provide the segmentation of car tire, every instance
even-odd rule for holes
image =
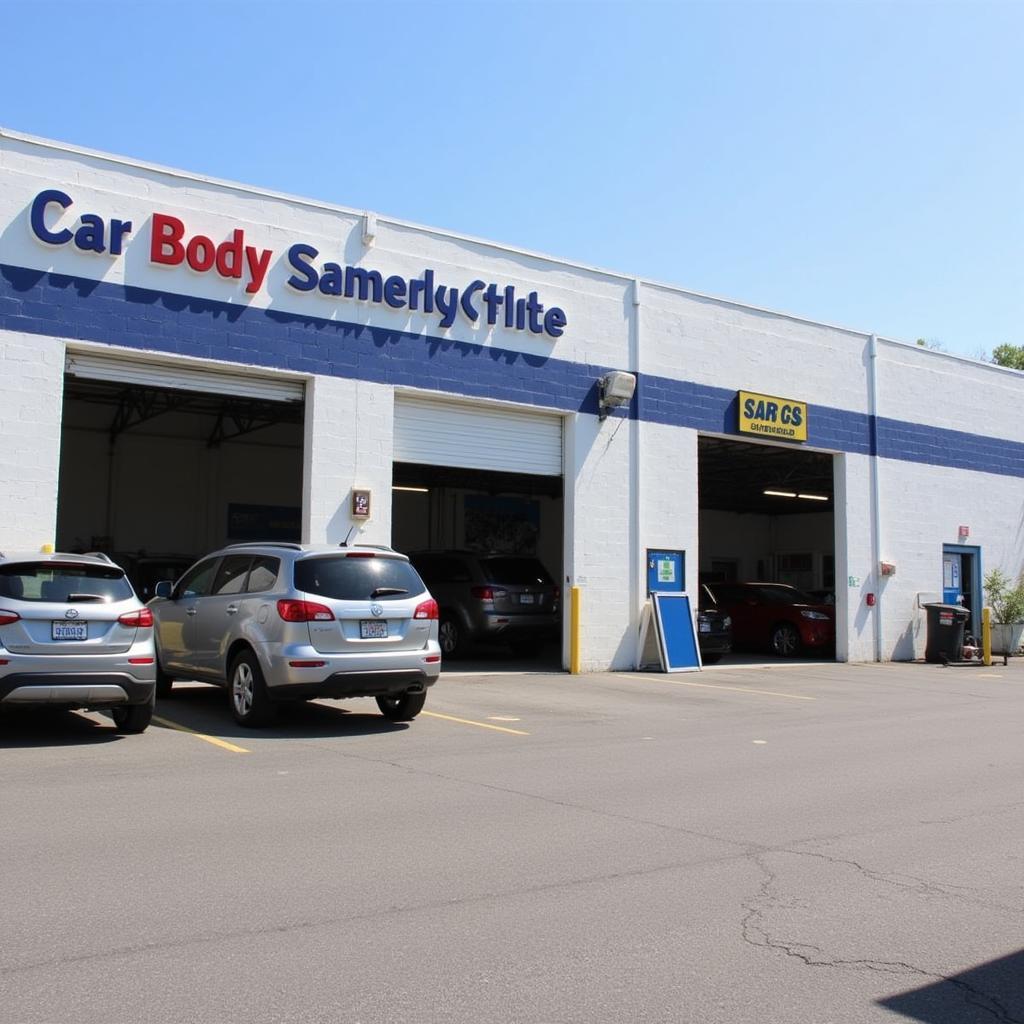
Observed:
[[[144,704],[115,706],[112,710],[112,715],[116,729],[119,733],[130,734],[139,734],[145,731],[151,722],[154,709],[155,696]]]
[[[718,663],[721,659],[722,655],[718,653],[712,654],[701,654],[701,661],[703,665],[712,665]]]
[[[424,706],[426,694],[422,693],[411,694],[407,693],[397,696],[378,696],[376,700],[382,715],[390,721],[397,722],[410,721],[418,715]]]
[[[780,623],[773,628],[770,639],[771,648],[773,653],[782,657],[793,657],[799,654],[801,649],[801,642],[799,633],[795,626],[789,623]]]
[[[456,619],[448,616],[441,618],[439,626],[438,638],[441,649],[442,656],[452,658],[460,656],[464,651],[466,646],[464,632]]]
[[[237,722],[245,727],[256,728],[267,724],[275,718],[276,708],[268,693],[264,677],[255,654],[250,651],[243,651],[233,661],[229,672],[228,685],[229,700],[232,712]]]

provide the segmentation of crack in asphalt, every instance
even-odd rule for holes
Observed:
[[[847,959],[830,955],[819,946],[774,937],[764,921],[770,910],[783,904],[781,898],[773,892],[778,876],[764,863],[763,855],[755,854],[750,858],[764,874],[764,879],[756,895],[742,902],[741,906],[746,912],[741,921],[741,937],[748,945],[777,952],[797,960],[809,967],[862,970],[899,976],[908,976],[940,983],[945,982],[957,988],[968,1003],[988,1013],[1000,1024],[1024,1024],[1024,1018],[1014,1016],[1000,1000],[958,977],[927,970],[905,961],[892,961],[861,958]],[[869,877],[885,882],[892,881],[863,868],[854,862],[845,860],[834,861],[822,855],[797,851],[772,851],[790,853],[796,856],[817,856],[829,861],[855,867]]]

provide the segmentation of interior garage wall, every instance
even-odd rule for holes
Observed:
[[[485,493],[471,489],[441,488],[428,493],[392,491],[393,546],[402,551],[412,551],[433,548],[464,548],[468,546],[465,535],[464,496]],[[533,496],[528,499],[537,503],[539,511],[539,526],[536,555],[557,583],[562,577],[562,500],[543,496]]]
[[[38,551],[42,545],[55,542],[65,344],[62,340],[34,334],[5,331],[0,347],[0,477],[6,484],[0,488],[0,520],[3,524],[2,547],[4,551]]]
[[[74,429],[63,430],[58,528],[61,545],[87,549],[94,546],[94,539],[109,535],[118,552],[146,551],[198,556],[226,540],[228,507],[232,503],[299,507],[301,500],[301,458],[297,447],[272,443],[275,427],[262,432],[259,444],[241,440],[210,449],[201,439],[157,435],[138,431],[118,437],[112,460],[106,433]],[[288,432],[295,440],[297,431]]]
[[[815,586],[820,585],[822,556],[834,554],[834,530],[832,512],[773,516],[737,513],[703,509],[700,513],[700,572],[710,571],[712,559],[738,559],[738,580],[759,580],[758,562],[767,560],[771,554],[792,554],[810,552],[814,557]]]

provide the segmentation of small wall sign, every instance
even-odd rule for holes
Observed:
[[[745,391],[738,391],[738,432],[786,440],[802,442],[808,440],[808,403]]]
[[[370,490],[364,490],[354,489],[352,492],[352,517],[360,519],[369,519],[371,511],[371,494]]]

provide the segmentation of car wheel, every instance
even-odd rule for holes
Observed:
[[[269,723],[274,717],[276,709],[268,694],[263,674],[255,655],[249,650],[238,655],[232,664],[229,676],[229,694],[232,711],[236,720],[242,725],[248,727],[258,727]]]
[[[701,660],[703,665],[710,665],[718,663],[723,655],[716,653],[714,654],[701,654]]]
[[[783,623],[778,625],[773,629],[770,640],[772,651],[777,655],[784,657],[792,657],[799,653],[801,645],[799,633],[793,625],[787,623]]]
[[[129,734],[138,734],[144,732],[150,724],[154,710],[155,696],[144,704],[115,706],[111,711],[117,732]]]
[[[420,712],[424,706],[426,693],[411,694],[407,693],[399,696],[378,696],[376,700],[382,715],[390,721],[400,722],[413,720]]]
[[[454,618],[442,618],[439,627],[438,637],[443,657],[456,657],[462,653],[465,647],[465,641],[461,627]]]

